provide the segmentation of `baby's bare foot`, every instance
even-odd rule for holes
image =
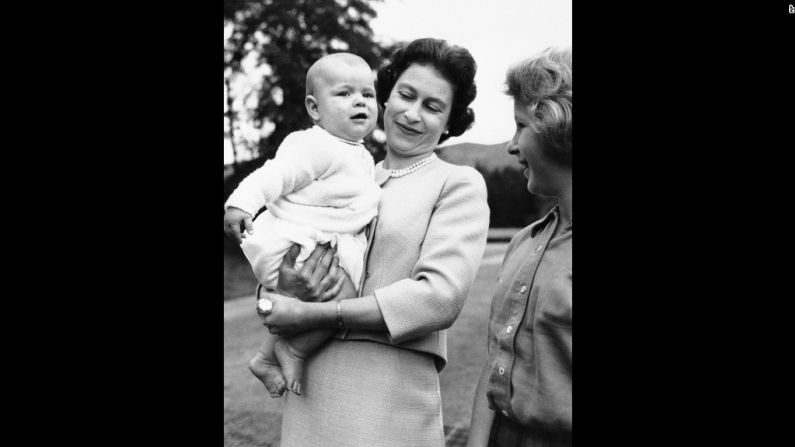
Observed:
[[[255,356],[249,363],[249,368],[252,374],[256,376],[265,386],[268,390],[272,397],[279,397],[285,392],[287,383],[277,360],[271,354],[270,358],[261,352],[258,352]]]
[[[303,365],[305,356],[294,349],[287,341],[281,339],[276,342],[274,349],[274,353],[283,371],[290,390],[297,395],[300,395],[302,391],[301,387],[302,385],[301,381],[303,372]]]

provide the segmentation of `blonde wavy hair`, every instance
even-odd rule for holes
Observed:
[[[572,146],[572,48],[553,48],[549,47],[534,57],[519,63],[509,69],[506,76],[506,93],[516,101],[527,107],[528,112],[535,120],[529,125],[537,134],[544,151],[551,159],[571,167]]]

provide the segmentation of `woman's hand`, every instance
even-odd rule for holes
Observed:
[[[340,269],[340,275],[342,279],[340,283],[339,290],[336,294],[331,297],[331,299],[344,299],[355,298],[358,296],[356,288],[348,274],[344,270]],[[335,289],[337,288],[335,284]]]
[[[312,329],[308,316],[306,304],[299,300],[274,293],[268,293],[263,291],[262,297],[271,300],[272,306],[269,315],[259,314],[264,325],[268,327],[270,333],[285,336],[291,336]]]
[[[341,290],[346,276],[343,270],[339,268],[335,248],[331,248],[328,244],[317,245],[300,270],[294,268],[295,260],[300,251],[300,246],[295,244],[285,255],[279,268],[278,289],[296,297],[303,301],[322,302],[327,301],[335,297]]]

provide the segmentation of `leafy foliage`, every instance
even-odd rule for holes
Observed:
[[[276,127],[269,136],[260,140],[259,155],[265,158],[271,158],[284,137],[291,132],[308,127],[311,123],[304,106],[306,72],[314,61],[329,53],[345,51],[359,55],[375,69],[383,63],[392,48],[375,43],[369,21],[377,15],[366,0],[224,0],[224,22],[233,24],[230,49],[225,58],[225,66],[235,71],[241,71],[241,61],[251,53],[256,54],[259,64],[265,64],[271,69],[264,77],[257,107],[254,114],[255,124],[261,125],[264,120],[272,121]],[[373,153],[383,152],[382,144],[370,137],[365,143]]]
[[[529,193],[527,189],[527,179],[521,174],[521,169],[513,167],[505,167],[497,169],[489,170],[476,165],[475,167],[483,176],[487,186],[488,202],[490,210],[490,227],[494,228],[515,227],[524,227],[544,216],[554,204],[552,200]]]
[[[233,30],[225,59],[225,68],[237,72],[241,71],[241,62],[250,54],[256,55],[258,63],[267,65],[270,69],[264,77],[254,118],[260,126],[265,121],[271,121],[275,126],[274,131],[266,138],[260,140],[257,158],[237,164],[234,174],[224,182],[224,201],[242,179],[274,155],[276,149],[286,135],[293,131],[308,127],[311,123],[304,106],[305,88],[305,74],[313,62],[324,55],[339,51],[347,51],[361,56],[375,69],[381,65],[399,42],[389,45],[375,43],[369,21],[377,15],[367,0],[224,0],[224,22],[233,24]],[[529,194],[526,189],[526,181],[519,170],[514,168],[489,168],[475,165],[486,180],[492,227],[523,227],[543,216],[551,205],[545,199]],[[365,144],[378,162],[385,157],[384,145],[371,136],[365,139]],[[382,117],[378,117],[378,127],[383,129]]]

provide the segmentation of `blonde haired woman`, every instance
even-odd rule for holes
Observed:
[[[506,149],[523,165],[528,192],[557,199],[557,205],[543,218],[514,235],[508,247],[492,302],[488,334],[488,359],[481,374],[474,401],[468,446],[543,447],[571,445],[572,415],[572,256],[572,90],[571,49],[550,49],[509,69],[506,80],[507,92],[514,100],[515,134]]]

